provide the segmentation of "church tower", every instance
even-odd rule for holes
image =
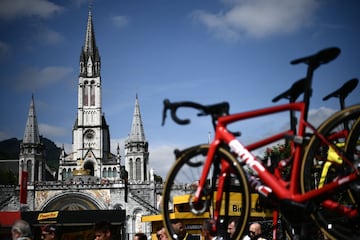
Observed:
[[[89,8],[84,47],[83,45],[80,56],[80,70],[78,84],[78,98],[77,117],[73,129],[73,150],[71,154],[64,157],[64,153],[60,160],[59,180],[63,180],[73,175],[73,170],[82,173],[100,178],[108,177],[114,180],[119,178],[120,166],[115,155],[110,153],[110,134],[109,129],[102,111],[102,94],[101,89],[102,85],[101,78],[101,61],[99,51],[96,44],[91,8]]]
[[[125,167],[128,173],[128,177],[130,181],[149,181],[149,160],[148,143],[145,138],[145,134],[141,117],[138,96],[136,95],[135,103],[135,107],[132,122],[131,131],[129,136],[125,143]]]
[[[113,224],[114,239],[133,239],[136,232],[142,232],[148,236],[152,234],[151,222],[142,222],[142,216],[160,214],[158,207],[160,185],[155,183],[153,171],[149,169],[149,160],[148,143],[145,138],[144,130],[140,112],[139,100],[136,94],[135,105],[130,133],[125,142],[124,153],[124,161],[121,157],[120,146],[113,150],[115,154],[110,153],[110,137],[109,128],[102,110],[102,96],[101,61],[99,51],[96,44],[91,7],[89,8],[87,16],[85,40],[80,53],[78,83],[76,87],[77,93],[77,104],[75,122],[72,129],[72,143],[71,150],[67,152],[62,145],[59,161],[58,173],[55,173],[46,165],[44,139],[40,137],[35,110],[34,98],[32,98],[19,158],[19,168],[20,190],[11,188],[14,193],[12,197],[3,202],[0,210],[11,211],[21,208],[22,214],[24,220],[31,222],[35,213],[40,212],[57,212],[64,216],[73,216],[75,211],[76,217],[63,218],[62,229],[70,234],[76,234],[85,239],[88,235],[88,231],[83,231],[91,224],[104,217]],[[56,216],[47,216],[47,221],[55,221]],[[29,175],[29,184],[25,181]],[[26,186],[30,186],[29,191]]]
[[[32,96],[26,125],[23,140],[20,145],[19,164],[19,180],[21,179],[20,174],[24,171],[28,173],[28,181],[31,185],[35,182],[44,180],[45,166],[45,149],[43,144],[40,139],[39,131],[38,126],[36,114],[35,110],[34,97]]]

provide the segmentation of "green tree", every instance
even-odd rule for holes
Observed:
[[[264,163],[266,167],[273,173],[274,169],[279,167],[281,174],[284,179],[288,179],[290,172],[290,163],[289,165],[291,154],[291,148],[289,144],[277,144],[277,145],[267,148],[267,149],[264,155]]]
[[[10,170],[1,170],[0,168],[0,185],[14,185],[18,184],[18,176],[15,174]]]

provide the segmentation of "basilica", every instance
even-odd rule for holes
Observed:
[[[136,94],[131,129],[124,147],[124,159],[121,158],[119,145],[116,153],[112,153],[110,147],[110,130],[102,110],[102,96],[101,61],[99,49],[96,45],[94,27],[91,9],[89,9],[84,44],[81,49],[77,89],[78,95],[77,114],[72,131],[72,151],[67,153],[62,146],[57,172],[47,166],[45,159],[44,147],[39,134],[35,105],[36,99],[32,96],[24,136],[20,147],[19,164],[19,194],[8,201],[7,210],[21,209],[22,216],[36,227],[50,222],[57,224],[63,228],[63,234],[73,234],[74,227],[78,227],[77,233],[84,232],[83,237],[95,221],[103,220],[111,221],[115,229],[115,239],[132,239],[135,233],[140,232],[150,235],[151,229],[150,223],[141,222],[141,216],[159,214],[158,204],[162,186],[155,183],[153,171],[149,167],[149,154],[142,121],[138,96]],[[49,175],[53,181],[47,180]]]

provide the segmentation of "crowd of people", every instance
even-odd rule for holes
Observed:
[[[234,235],[236,231],[237,223],[237,218],[232,218],[228,220],[227,232],[227,236],[220,236],[214,227],[216,223],[211,219],[205,219],[202,226],[201,233],[204,240],[213,240],[234,239]],[[23,220],[16,220],[11,229],[12,240],[34,240],[30,224]],[[100,221],[95,224],[93,229],[94,235],[94,240],[113,240],[111,228],[112,228],[111,223],[106,221]],[[187,231],[184,222],[178,219],[173,219],[172,224],[173,228],[177,236],[177,240],[193,240],[198,239]],[[60,232],[57,226],[53,224],[48,224],[41,227],[41,239],[46,240],[60,240]],[[242,240],[266,240],[262,235],[262,228],[260,222],[254,222],[249,225],[248,234],[244,236]],[[156,236],[157,240],[170,240],[165,227],[162,225],[156,229]],[[143,233],[139,232],[134,235],[133,240],[149,240],[148,236]]]
[[[34,240],[33,232],[32,232],[30,224],[24,220],[18,219],[20,220],[16,220],[12,226],[11,231],[11,236],[12,240]],[[41,229],[41,239],[48,240],[60,240],[60,234],[56,225],[50,224],[46,224],[48,225],[44,225]]]
[[[227,232],[227,236],[222,236],[218,234],[214,227],[216,225],[213,219],[205,219],[202,226],[201,233],[204,240],[216,240],[235,239],[234,235],[236,231],[237,223],[237,218],[230,218],[228,222]],[[194,236],[187,232],[184,222],[180,220],[176,219],[172,221],[172,226],[174,231],[177,235],[177,240],[193,240],[197,239]],[[260,222],[252,222],[249,226],[248,234],[243,237],[243,240],[267,240],[263,236],[262,228]],[[165,227],[162,225],[156,229],[156,236],[158,240],[169,240]],[[133,240],[139,240],[138,238]]]
[[[248,234],[244,236],[242,240],[266,240],[263,235],[261,224],[258,222],[254,222],[249,225]],[[235,218],[230,218],[230,219],[228,222],[228,226],[227,231],[229,238],[229,239],[233,239],[236,231],[237,223],[237,219]]]
[[[251,224],[250,223],[248,235],[247,235],[242,239],[245,240],[266,240],[262,235],[262,231],[261,224],[257,222],[255,222]]]

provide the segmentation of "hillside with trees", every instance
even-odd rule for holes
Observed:
[[[0,160],[19,160],[20,145],[22,141],[16,138],[11,138],[6,140],[0,141]],[[49,167],[54,170],[58,169],[59,162],[59,158],[61,153],[61,149],[52,141],[46,138],[40,138],[45,147],[46,162]],[[18,173],[17,164],[10,164],[3,161],[0,168],[0,185],[17,184],[18,180]]]

